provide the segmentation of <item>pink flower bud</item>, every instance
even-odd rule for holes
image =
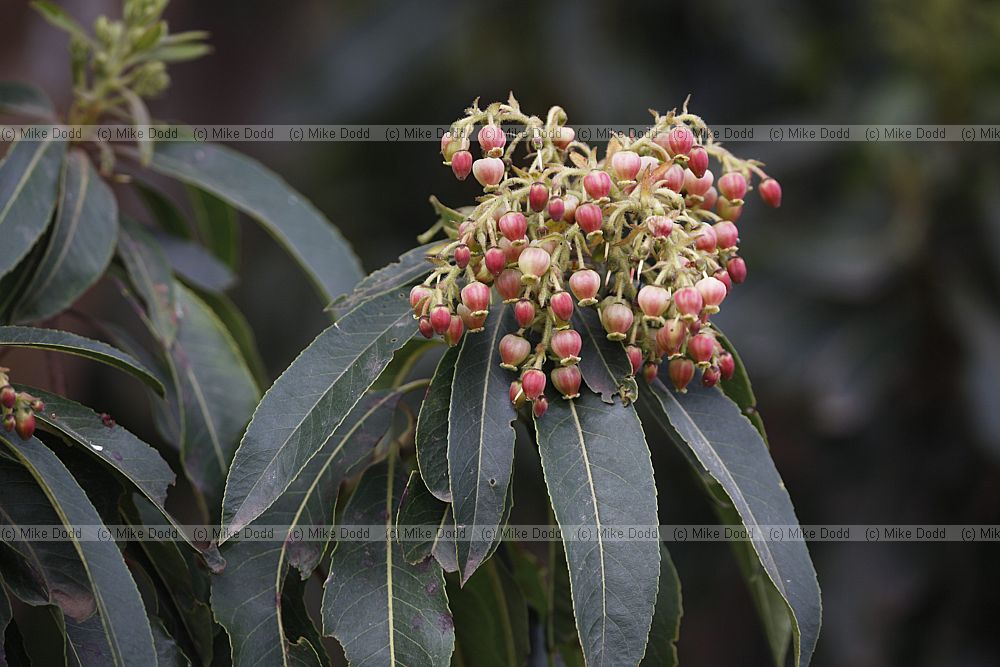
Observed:
[[[454,139],[450,132],[446,132],[441,139],[441,153],[446,161],[451,161],[458,151],[468,151],[470,144],[469,139],[463,135],[460,139]]]
[[[711,187],[702,195],[703,199],[699,206],[702,210],[710,210],[715,206],[718,199],[718,194],[715,187]]]
[[[514,309],[515,318],[521,328],[525,328],[529,326],[534,319],[536,313],[534,303],[527,299],[521,299],[515,304]]]
[[[528,199],[531,210],[537,212],[543,211],[549,201],[549,192],[547,187],[541,182],[535,182],[530,186]]]
[[[459,181],[464,181],[473,169],[473,157],[470,151],[462,150],[455,153],[452,157],[450,163],[453,173]]]
[[[699,291],[693,287],[685,287],[678,290],[674,295],[674,303],[679,313],[690,318],[696,317],[701,311],[703,307],[703,298]]]
[[[624,340],[634,321],[634,316],[630,307],[622,303],[614,302],[606,305],[601,311],[601,318],[602,324],[606,331],[608,340],[619,341]]]
[[[673,164],[666,171],[663,177],[663,185],[672,191],[679,193],[684,185],[685,179],[685,170],[678,165]]]
[[[591,170],[584,178],[584,188],[588,195],[593,199],[600,199],[609,195],[611,186],[611,181],[610,177],[606,172],[598,170]]]
[[[471,251],[467,244],[459,244],[454,251],[454,257],[456,265],[463,270],[468,265],[471,258]]]
[[[579,204],[579,199],[574,195],[568,194],[563,197],[564,210],[563,219],[567,224],[572,224],[575,220],[576,211]]]
[[[429,316],[424,315],[419,318],[418,324],[418,328],[421,335],[428,339],[432,338],[435,332],[432,325],[431,325]]]
[[[557,148],[561,150],[566,150],[571,142],[575,140],[575,130],[570,127],[562,127],[559,128],[553,141]]]
[[[689,158],[688,167],[693,173],[695,177],[702,178],[709,165],[709,155],[703,146],[694,146],[688,153]]]
[[[513,381],[510,386],[509,393],[511,403],[514,404],[515,408],[520,408],[524,403],[526,399],[520,381]]]
[[[720,381],[720,369],[715,366],[711,366],[711,367],[704,369],[702,375],[702,384],[706,387],[713,387]]]
[[[494,247],[487,250],[484,256],[484,261],[486,269],[489,273],[495,276],[505,269],[507,261],[504,251],[499,248]]]
[[[672,233],[673,224],[671,220],[664,216],[655,215],[647,218],[645,222],[648,230],[655,238],[666,238]]]
[[[506,136],[501,127],[489,124],[482,127],[478,134],[478,141],[484,153],[489,153],[495,149],[502,149],[506,143]]]
[[[603,218],[603,214],[600,208],[595,204],[591,203],[587,203],[579,206],[576,210],[575,218],[576,222],[584,232],[589,235],[594,233],[601,229]]]
[[[671,156],[682,155],[687,155],[693,147],[695,138],[691,130],[682,124],[672,129],[668,134],[665,148]]]
[[[782,191],[779,182],[772,178],[768,178],[759,184],[759,192],[761,197],[766,204],[773,208],[777,208],[781,205],[782,197]]]
[[[658,322],[670,304],[670,293],[664,288],[657,285],[645,285],[639,291],[637,297],[638,304],[644,315],[647,321],[654,321]]]
[[[554,197],[548,203],[548,214],[551,219],[555,221],[561,220],[565,213],[565,204],[562,198]]]
[[[574,307],[573,300],[569,293],[564,291],[560,291],[552,295],[549,302],[552,313],[560,320],[564,322],[568,322],[572,316]]]
[[[706,223],[703,223],[695,233],[695,246],[698,250],[709,253],[714,252],[717,246],[717,240],[714,228]]]
[[[695,369],[694,365],[691,360],[683,358],[675,358],[670,361],[668,367],[668,374],[672,382],[677,390],[682,393],[686,391],[686,387],[694,377]]]
[[[509,264],[517,261],[521,253],[525,246],[525,242],[514,243],[502,236],[498,243],[498,247],[504,252],[506,262]]]
[[[689,356],[696,362],[700,364],[706,364],[711,358],[715,349],[715,340],[712,336],[705,334],[699,334],[690,338],[687,344],[687,351]]]
[[[549,268],[551,259],[549,254],[542,247],[532,246],[524,249],[518,260],[518,265],[523,275],[521,280],[527,283],[537,282],[546,272]]]
[[[636,375],[639,371],[642,365],[643,359],[643,354],[642,349],[634,345],[629,345],[626,349],[626,353],[630,363],[632,371],[632,375]]]
[[[15,429],[20,438],[26,440],[31,438],[35,430],[36,422],[34,414],[26,410],[17,410],[14,412],[15,422]]]
[[[649,383],[653,382],[658,376],[659,367],[657,363],[650,361],[643,365],[643,376],[646,382]]]
[[[458,315],[461,319],[466,329],[472,332],[478,332],[483,330],[488,315],[488,311],[482,311],[474,312],[468,308],[465,304],[460,303],[456,309]]]
[[[449,325],[443,335],[445,341],[449,347],[453,347],[458,344],[464,332],[464,324],[461,318],[456,315],[451,316]]]
[[[734,204],[724,197],[719,197],[717,205],[717,212],[723,219],[734,222],[740,218],[743,210],[743,206]]]
[[[543,395],[533,402],[532,411],[535,417],[535,418],[541,419],[547,411],[548,407],[548,401]]]
[[[8,413],[3,420],[3,426],[6,431],[10,432],[14,429],[16,425],[16,421],[15,417],[13,413]]]
[[[711,312],[717,312],[719,306],[727,295],[728,290],[725,284],[721,281],[714,277],[706,277],[699,280],[695,286],[698,291],[701,295],[706,309]]]
[[[442,304],[436,306],[431,310],[430,317],[430,322],[435,333],[440,334],[444,334],[450,326],[452,317],[448,306]]]
[[[504,303],[510,303],[517,300],[520,295],[522,286],[521,279],[521,273],[518,269],[509,268],[502,271],[497,277],[494,283]]]
[[[491,186],[495,186],[500,183],[503,178],[505,171],[505,166],[502,159],[491,157],[476,159],[472,166],[472,172],[478,182],[484,187]]]
[[[0,404],[7,409],[12,409],[16,403],[17,393],[13,387],[9,385],[4,385],[0,390]],[[412,291],[411,292],[411,306],[413,303]]]
[[[678,354],[687,336],[687,330],[683,323],[676,319],[672,319],[656,332],[656,342],[658,347],[662,353],[671,356]]]
[[[661,162],[657,157],[649,155],[644,155],[640,157],[640,167],[639,174],[647,174],[651,173],[658,168]]]
[[[501,366],[510,370],[516,370],[527,358],[531,351],[531,344],[524,337],[514,334],[507,334],[501,340],[499,346],[499,351],[501,359]]]
[[[462,288],[461,293],[462,302],[475,314],[480,314],[485,313],[489,310],[490,296],[490,288],[481,282],[471,282]]]
[[[747,270],[746,265],[743,259],[739,257],[732,257],[727,264],[727,271],[733,283],[740,284],[746,280],[747,274]]]
[[[626,150],[621,150],[614,153],[611,157],[611,167],[618,179],[629,181],[635,180],[641,166],[641,161],[639,156],[635,152]]]
[[[410,290],[409,301],[415,315],[419,316],[426,313],[428,301],[432,294],[432,290],[425,286],[421,285],[416,285]],[[5,407],[12,407],[12,405],[8,405],[4,402]],[[0,393],[0,402],[2,402],[2,393]]]
[[[718,186],[719,193],[730,201],[737,200],[742,200],[747,190],[747,183],[745,178],[740,172],[727,172],[719,179]]]
[[[713,186],[714,176],[710,170],[706,170],[702,177],[696,177],[690,169],[684,170],[684,188],[688,194],[702,196]]]
[[[522,373],[521,380],[522,388],[526,396],[530,400],[534,400],[541,396],[544,391],[546,384],[546,376],[541,370],[535,369],[528,369]]]
[[[718,269],[713,275],[725,285],[727,289],[727,293],[732,290],[733,284],[731,279],[728,273],[725,269]]]
[[[596,297],[600,289],[601,283],[600,275],[595,271],[591,269],[583,269],[575,272],[570,276],[569,283],[570,288],[582,307],[592,305],[597,302]]]
[[[550,373],[553,385],[560,393],[564,399],[570,399],[578,397],[582,379],[581,372],[577,366],[566,366],[553,369]]]
[[[476,225],[472,220],[465,220],[458,226],[458,236],[463,242],[468,243],[473,242]]]
[[[574,364],[580,360],[580,353],[582,346],[582,340],[580,334],[571,328],[553,333],[550,343],[551,350],[560,359],[560,363],[564,365]]]
[[[521,212],[508,212],[501,217],[498,224],[501,232],[505,237],[513,243],[516,242],[524,243],[528,225],[526,217]]]
[[[723,352],[718,359],[718,365],[721,377],[721,379],[728,381],[733,377],[735,370],[735,359],[729,352]]]
[[[722,249],[727,249],[737,247],[739,240],[739,234],[737,226],[731,221],[725,220],[716,223],[713,227],[717,241],[718,247]]]

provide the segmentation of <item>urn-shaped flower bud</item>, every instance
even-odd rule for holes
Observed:
[[[705,148],[701,146],[694,146],[688,153],[689,158],[687,167],[692,171],[695,177],[700,178],[703,176],[709,165],[709,156]]]
[[[687,336],[687,328],[679,319],[671,319],[656,333],[656,341],[658,349],[664,354],[668,356],[673,356],[679,354],[681,348]]]
[[[541,419],[547,411],[549,405],[547,400],[543,395],[533,402],[532,407],[532,411],[536,419]]]
[[[14,414],[15,418],[15,429],[20,438],[26,440],[32,437],[35,430],[35,415],[29,410],[16,410]]]
[[[484,258],[484,264],[487,271],[491,274],[495,276],[502,272],[506,266],[507,260],[506,256],[503,250],[496,247],[487,249],[485,253]]]
[[[667,289],[657,285],[645,285],[639,290],[637,298],[639,306],[643,313],[645,320],[649,323],[660,323],[662,316],[666,311],[670,304],[670,295]]]
[[[712,172],[707,169],[702,177],[697,177],[690,169],[686,169],[684,173],[684,188],[688,194],[702,196],[712,187],[714,179]]]
[[[419,318],[418,323],[418,328],[421,335],[428,339],[432,338],[435,332],[432,325],[431,325],[429,316],[424,315]]]
[[[488,312],[490,300],[490,288],[482,282],[475,281],[468,284],[462,288],[461,293],[462,302],[475,314],[484,314]]]
[[[611,185],[610,177],[606,172],[598,170],[591,170],[584,178],[584,188],[588,195],[593,199],[599,199],[609,196]]]
[[[550,343],[551,350],[563,365],[570,365],[576,363],[580,360],[580,353],[582,346],[582,339],[579,333],[571,328],[553,333]]]
[[[727,293],[732,290],[733,284],[731,278],[728,273],[725,269],[719,269],[712,275],[719,280],[725,285],[727,289]]]
[[[549,304],[553,314],[562,322],[568,322],[572,316],[574,306],[572,298],[568,292],[564,291],[554,293],[550,298]]]
[[[531,351],[531,344],[524,337],[514,334],[507,334],[501,340],[499,347],[499,351],[501,359],[501,366],[510,370],[516,370],[527,358]]]
[[[642,366],[643,358],[643,354],[642,349],[635,345],[629,345],[626,349],[626,354],[631,366],[631,374],[636,375]]]
[[[529,326],[534,319],[536,312],[534,304],[530,299],[520,299],[514,306],[514,310],[515,318],[521,328],[525,328]]]
[[[674,298],[674,303],[679,313],[689,319],[695,319],[700,313],[703,307],[703,298],[700,292],[694,287],[685,287],[675,291]]]
[[[715,338],[707,334],[702,333],[689,338],[687,345],[687,351],[689,356],[696,362],[700,364],[707,364],[713,355],[715,350]]]
[[[729,380],[732,378],[735,371],[735,359],[729,352],[724,352],[718,356],[718,364],[721,380]]]
[[[668,367],[668,374],[672,383],[679,392],[685,392],[687,386],[694,377],[695,367],[691,360],[684,358],[675,358],[670,361]]]
[[[645,222],[648,230],[655,238],[666,238],[671,234],[673,227],[672,221],[667,217],[658,215],[654,215],[647,218]]]
[[[446,132],[441,139],[441,154],[446,161],[451,161],[456,153],[460,151],[467,151],[471,145],[468,138],[463,136],[459,139],[454,138],[450,132]],[[471,168],[471,160],[469,163]]]
[[[563,197],[564,210],[563,219],[567,224],[572,224],[575,220],[576,210],[580,202],[576,195],[568,194]]]
[[[651,383],[658,377],[659,366],[656,362],[649,361],[644,364],[642,369],[643,377],[647,383]]]
[[[541,182],[535,182],[530,186],[528,200],[530,209],[535,212],[540,212],[544,210],[549,201],[549,192],[547,187]]]
[[[641,159],[635,152],[626,150],[621,150],[614,153],[611,157],[611,166],[617,178],[620,180],[630,181],[635,180],[641,166]]]
[[[739,257],[732,257],[727,264],[727,271],[734,284],[741,284],[746,280],[747,274],[747,270],[746,265],[743,259]]]
[[[482,127],[478,134],[478,141],[484,153],[489,153],[495,149],[502,149],[506,143],[506,136],[503,130],[499,126],[488,124]]]
[[[548,213],[550,218],[555,221],[558,221],[562,219],[565,213],[565,203],[563,199],[558,197],[554,197],[548,203]]]
[[[706,277],[699,280],[695,286],[699,293],[701,294],[706,311],[711,313],[718,312],[718,307],[726,297],[728,290],[725,284],[721,281],[714,277]]]
[[[535,369],[528,369],[522,373],[521,380],[522,388],[526,396],[530,400],[534,400],[543,394],[546,384],[546,376],[541,370]]]
[[[464,324],[462,318],[456,315],[451,316],[449,325],[443,335],[445,341],[449,347],[453,347],[458,344],[464,332]]]
[[[716,211],[724,220],[735,222],[741,217],[743,210],[743,204],[737,204],[724,197],[720,197],[717,202]]]
[[[450,161],[451,168],[456,178],[460,181],[464,181],[473,169],[473,158],[472,153],[466,150],[455,152]]]
[[[476,159],[472,166],[472,172],[478,182],[484,187],[495,186],[503,179],[505,168],[503,160],[492,157]]]
[[[503,270],[497,277],[494,283],[504,303],[511,303],[515,301],[520,297],[522,285],[521,280],[521,274],[519,270],[513,268],[509,268]]]
[[[776,208],[781,205],[782,195],[782,191],[779,182],[772,178],[767,178],[758,186],[759,192],[762,199],[767,205]]]
[[[3,419],[3,428],[8,432],[12,432],[16,425],[16,421],[15,417],[13,413],[8,413]]]
[[[671,130],[668,135],[666,149],[671,156],[682,155],[688,155],[694,144],[695,137],[690,129],[684,125],[679,125]]]
[[[711,187],[702,195],[703,201],[699,204],[699,208],[706,210],[710,210],[715,206],[718,199],[718,194],[715,187]]]
[[[32,411],[39,413],[45,411],[45,404],[42,400],[37,398],[33,398],[30,404]]]
[[[575,130],[570,127],[560,127],[556,133],[556,135],[553,139],[553,143],[561,150],[565,150],[575,138]]]
[[[600,275],[595,271],[591,269],[583,269],[575,272],[570,276],[569,285],[571,290],[578,300],[581,306],[588,306],[597,303],[596,297],[600,289],[601,283]]]
[[[601,229],[603,218],[603,213],[598,205],[591,203],[586,203],[579,206],[576,210],[575,218],[576,222],[585,233],[589,235],[599,231]]]
[[[431,309],[430,314],[430,322],[435,333],[440,334],[444,334],[451,323],[451,319],[452,315],[447,305],[438,305]]]
[[[457,246],[454,251],[454,257],[456,265],[463,270],[468,265],[471,259],[471,249],[464,243]]]
[[[11,385],[4,385],[0,390],[0,405],[9,409],[13,408],[16,402],[17,394],[16,390]],[[411,297],[411,305],[412,303],[412,295]]]
[[[703,223],[695,233],[695,247],[699,250],[705,252],[714,252],[717,246],[717,240],[714,228],[706,223]]]
[[[582,378],[581,372],[577,366],[566,366],[553,369],[550,374],[553,385],[560,393],[564,399],[570,399],[578,397]]]
[[[735,248],[738,244],[739,238],[739,234],[737,226],[732,221],[724,220],[713,225],[713,227],[719,248],[724,249]]]
[[[549,268],[551,260],[549,253],[541,247],[533,246],[524,249],[518,259],[518,265],[522,274],[522,281],[529,283],[537,282],[546,272]]]
[[[520,381],[513,381],[510,386],[509,395],[511,403],[514,404],[515,408],[520,408],[525,403],[526,399]]]
[[[736,200],[742,200],[747,190],[747,183],[745,177],[740,172],[726,172],[719,180],[717,185],[719,193],[724,197],[731,201]]]
[[[663,185],[670,190],[679,193],[683,187],[685,182],[685,170],[678,165],[673,164],[666,171],[663,177]]]
[[[507,212],[499,220],[498,226],[501,232],[510,242],[522,244],[526,242],[525,238],[528,226],[527,218],[521,212]]]
[[[612,302],[606,304],[601,311],[601,318],[602,324],[607,333],[607,339],[614,341],[620,341],[625,339],[627,334],[633,323],[634,317],[632,310],[629,306],[619,302]]]
[[[719,367],[715,366],[711,366],[704,369],[702,373],[702,384],[706,387],[714,387],[719,381],[721,376]]]
[[[488,311],[478,311],[474,312],[468,308],[465,304],[460,303],[456,309],[458,315],[461,319],[466,329],[472,332],[478,332],[483,330],[488,315]]]

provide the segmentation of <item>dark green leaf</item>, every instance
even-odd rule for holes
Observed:
[[[322,604],[324,634],[335,636],[340,641],[350,664],[405,665],[409,667],[443,667],[448,665],[454,646],[454,627],[448,607],[443,572],[431,558],[413,566],[404,559],[400,545],[392,539],[391,526],[406,481],[397,455],[393,451],[388,459],[372,466],[363,476],[345,509],[342,521],[348,525],[385,526],[384,540],[341,541],[334,549]]]
[[[27,321],[43,320],[62,311],[89,289],[103,274],[112,256],[118,231],[118,217],[117,204],[111,191],[94,169],[85,153],[80,150],[72,150],[67,157],[62,183],[62,193],[54,225],[45,252],[16,312],[16,319]]]
[[[2,326],[0,330],[0,346],[35,348],[72,354],[103,363],[134,376],[162,395],[165,388],[153,373],[131,356],[105,343],[87,338],[73,333],[52,329],[46,329],[18,326]]]
[[[448,585],[449,603],[454,617],[457,651],[461,653],[465,663],[479,667],[520,667],[525,664],[530,648],[527,606],[524,597],[505,566],[496,558],[483,565],[462,587]]]
[[[221,146],[200,143],[168,142],[157,146],[151,166],[155,170],[211,193],[260,222],[300,263],[328,299],[350,290],[362,275],[359,262],[342,236],[317,209],[272,172],[256,161]]]
[[[771,525],[795,526],[798,522],[790,498],[761,437],[735,404],[715,388],[692,387],[682,395],[669,390],[658,380],[648,386],[653,397],[679,437],[728,495],[746,526],[757,536],[751,540],[763,567],[789,606],[795,627],[796,665],[809,664],[817,640],[821,622],[821,600],[815,573],[804,540],[767,541],[758,526]]]
[[[156,234],[155,236],[167,259],[176,274],[192,286],[208,291],[222,292],[232,287],[237,282],[237,276],[223,263],[198,243],[187,241],[165,234]]]
[[[307,609],[305,600],[306,588],[306,582],[294,572],[290,572],[286,578],[281,593],[281,619],[285,634],[291,644],[289,653],[293,665],[299,654],[307,655],[309,651],[303,651],[306,647],[305,643],[300,641],[304,639],[308,644],[308,648],[315,651],[315,663],[326,667],[330,665],[329,657],[323,647],[322,637]]]
[[[236,212],[231,206],[222,200],[202,190],[188,186],[188,191],[200,236],[206,247],[218,258],[233,270],[238,265],[239,246],[239,231]]]
[[[456,373],[452,388],[448,422],[448,472],[455,523],[459,528],[468,527],[467,539],[458,539],[457,554],[463,583],[467,581],[478,566],[487,559],[493,543],[483,537],[481,527],[500,526],[512,472],[515,436],[512,424],[517,415],[508,397],[512,375],[500,367],[499,342],[503,336],[518,329],[511,309],[497,303],[492,309],[483,331],[463,337],[456,365],[462,372]]]
[[[416,452],[420,473],[427,488],[434,496],[445,502],[451,502],[451,491],[448,475],[448,447],[449,411],[452,394],[452,385],[455,378],[455,366],[460,348],[456,346],[448,349],[440,360],[419,412],[415,436]]]
[[[60,174],[67,142],[53,140],[39,142],[31,141],[18,141],[12,145],[0,166],[0,235],[3,239],[0,249],[0,276],[4,276],[13,269],[42,235],[50,223],[57,199]]]
[[[621,395],[625,404],[634,400],[637,394],[636,382],[632,376],[631,365],[621,343],[608,340],[595,308],[576,308],[573,317],[573,324],[580,334],[582,341],[580,368],[584,381],[591,390],[599,394],[604,402],[613,404],[613,396],[617,394]]]
[[[659,545],[654,541],[609,540],[601,529],[628,526],[658,527],[656,493],[650,456],[639,420],[633,408],[604,404],[597,395],[584,393],[578,400],[551,399],[547,414],[535,422],[545,480],[559,526],[584,526],[590,532],[587,541],[564,535],[576,622],[584,653],[591,664],[637,665],[642,658],[650,628],[657,593],[660,564]]]
[[[412,284],[427,276],[434,267],[428,259],[442,246],[442,242],[435,242],[412,249],[400,256],[399,260],[373,272],[361,280],[352,292],[337,299],[328,308],[342,314],[348,312],[363,303],[386,292]]]
[[[443,342],[439,339],[426,339],[422,337],[414,337],[395,353],[391,361],[372,386],[371,390],[393,388],[408,382],[415,367],[424,354],[432,350],[441,348]]]
[[[405,344],[415,333],[416,325],[405,293],[393,292],[381,296],[350,313],[317,337],[269,389],[254,414],[236,454],[226,486],[223,508],[224,524],[235,530],[247,525],[271,505],[316,452],[329,438],[390,361],[394,352]]]
[[[191,239],[192,235],[185,218],[180,211],[168,197],[153,187],[138,180],[133,180],[133,186],[158,225],[163,230],[174,236],[185,239]]]
[[[177,333],[176,302],[175,284],[170,266],[162,249],[150,233],[139,224],[126,218],[122,222],[119,233],[118,246],[119,255],[134,289],[145,304],[148,317],[148,325],[154,335],[166,348],[172,345]]]
[[[152,618],[151,626],[157,657],[157,667],[190,667],[191,663],[174,638],[168,632],[159,618]]]
[[[54,107],[48,97],[39,89],[31,85],[18,82],[0,82],[0,114],[6,114],[26,116],[41,119],[51,120],[55,114]]]
[[[78,581],[77,589],[58,601],[69,620],[79,622],[80,636],[70,635],[72,641],[78,641],[81,635],[93,636],[90,631],[97,628],[109,651],[107,655],[88,655],[87,664],[110,664],[123,666],[155,664],[156,656],[151,629],[137,588],[115,543],[97,539],[92,533],[85,539],[76,535],[75,531],[69,531],[69,541],[83,565],[86,581]],[[104,525],[101,518],[83,490],[55,455],[35,439],[13,441],[0,434],[0,441],[16,456],[45,493],[61,524],[68,528]],[[23,494],[19,501],[2,503],[11,512],[17,504],[31,510],[32,505],[23,502]],[[0,492],[16,491],[4,483]],[[67,542],[36,542],[61,546]],[[99,644],[87,647],[91,651],[100,650]],[[35,519],[23,523],[44,523]],[[64,560],[60,566],[68,567]]]
[[[731,379],[723,381],[720,385],[723,391],[740,409],[758,431],[767,445],[767,437],[763,420],[757,408],[757,400],[752,388],[747,371],[741,357],[727,337],[716,327],[716,337],[723,346],[733,357],[735,364],[734,374]]]
[[[681,583],[678,574],[666,547],[661,544],[661,567],[658,594],[650,633],[645,655],[640,665],[644,667],[676,667],[678,660],[676,642],[679,637],[682,608]]]
[[[457,549],[456,542],[454,538],[455,524],[452,506],[448,504],[440,524],[441,536],[432,547],[432,555],[446,573],[458,572]]]
[[[412,471],[410,475],[400,501],[396,524],[399,529],[398,538],[404,558],[411,564],[419,563],[431,555],[436,542],[437,532],[446,513],[447,505],[436,498],[428,491],[418,471]],[[419,535],[406,532],[419,529]]]
[[[198,295],[213,311],[229,332],[237,344],[243,356],[259,386],[268,386],[270,382],[253,330],[234,302],[225,295],[220,293],[199,291]]]

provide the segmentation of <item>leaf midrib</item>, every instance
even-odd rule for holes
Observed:
[[[32,175],[43,154],[48,150],[48,146],[52,143],[53,139],[48,139],[39,143],[39,146],[29,162],[4,207],[0,212],[0,224],[6,221],[8,215]]]

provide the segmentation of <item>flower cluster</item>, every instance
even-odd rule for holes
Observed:
[[[32,437],[35,429],[35,412],[40,412],[44,410],[44,403],[26,392],[17,392],[9,383],[7,373],[9,369],[0,367],[0,409],[3,415],[3,427],[7,432],[16,431],[23,440]]]
[[[548,380],[565,399],[579,395],[581,336],[573,327],[575,307],[596,307],[608,339],[624,345],[634,373],[653,380],[663,362],[675,387],[683,392],[700,368],[702,382],[708,387],[732,375],[735,361],[716,339],[710,320],[733,287],[747,279],[746,263],[738,254],[739,221],[747,192],[755,186],[766,204],[779,207],[782,188],[754,161],[737,158],[713,140],[702,120],[686,110],[653,116],[652,128],[641,137],[613,136],[602,160],[595,148],[577,140],[562,108],[552,107],[545,120],[522,113],[514,97],[481,110],[475,103],[441,140],[441,155],[460,181],[471,175],[483,188],[482,196],[455,223],[442,224],[450,240],[438,253],[436,269],[410,292],[411,303],[424,336],[441,335],[450,346],[458,343],[465,331],[482,331],[493,298],[511,305],[520,330],[501,339],[498,350],[504,367],[520,373],[509,394],[516,405],[530,400],[537,416],[548,407],[543,393]],[[473,156],[471,137],[475,136],[481,157]],[[522,167],[514,160],[520,146],[525,157]]]

